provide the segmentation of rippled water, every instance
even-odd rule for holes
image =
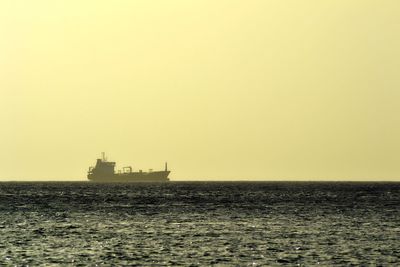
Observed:
[[[224,266],[239,265],[336,265],[375,265],[392,266],[400,264],[400,183],[197,183],[141,184],[95,184],[83,183],[0,183],[0,265],[70,265],[75,266],[114,265],[190,265],[195,266],[220,265]]]

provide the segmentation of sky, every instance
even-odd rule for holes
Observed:
[[[134,170],[162,169],[167,160],[173,180],[400,180],[400,2],[396,0],[371,1],[367,0],[217,0],[118,0],[114,1],[90,0],[0,1],[0,180],[85,180],[87,171],[104,150],[110,160],[117,162],[117,169],[131,164]]]

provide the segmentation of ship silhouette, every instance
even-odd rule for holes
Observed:
[[[151,168],[147,173],[140,170],[136,172],[132,171],[132,166],[123,167],[122,171],[115,172],[115,162],[108,162],[104,152],[102,152],[102,158],[97,159],[95,167],[89,167],[87,178],[91,181],[98,182],[169,182],[168,176],[170,172],[167,167],[167,163],[165,163],[165,171],[154,171],[153,172]]]

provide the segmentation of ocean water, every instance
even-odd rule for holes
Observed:
[[[94,184],[86,182],[72,183],[0,183],[0,266],[67,266],[165,266],[172,265],[195,266],[275,266],[279,265],[296,266],[371,265],[400,266],[400,183],[291,183],[287,182],[243,183],[201,183],[137,184]]]

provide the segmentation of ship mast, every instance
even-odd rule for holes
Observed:
[[[165,171],[168,171],[167,164],[167,162],[165,162]]]
[[[106,162],[106,159],[105,152],[102,152],[102,161],[105,162]]]

